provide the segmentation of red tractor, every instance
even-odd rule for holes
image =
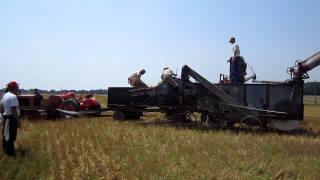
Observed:
[[[83,99],[81,96],[77,97],[74,92],[71,92],[58,95],[50,95],[47,99],[38,93],[31,95],[30,94],[26,95],[19,95],[18,98],[20,104],[21,114],[22,116],[27,117],[37,118],[41,116],[46,116],[49,118],[53,118],[61,116],[62,111],[79,112],[93,111],[97,113],[90,113],[93,114],[100,114],[101,110],[101,106],[99,102],[94,98],[92,94],[86,95]]]
[[[101,106],[100,104],[92,94],[89,94],[87,95],[83,98],[79,97],[78,100],[80,103],[80,107],[81,111],[96,110],[101,110]]]

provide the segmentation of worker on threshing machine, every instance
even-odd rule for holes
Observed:
[[[16,140],[17,132],[17,128],[21,127],[20,117],[19,119],[20,114],[18,98],[17,97],[19,90],[19,84],[14,81],[7,83],[7,86],[8,92],[3,95],[0,105],[0,109],[1,113],[3,116],[3,125],[2,132],[3,142],[2,146],[4,151],[10,156],[14,156],[15,154],[14,145],[14,141]]]
[[[167,67],[165,67],[164,69],[163,67],[163,71],[161,77],[161,78],[163,82],[167,82],[169,84],[174,87],[177,87],[178,85],[178,83],[171,77],[176,77],[177,75],[172,71],[174,70],[172,70]]]
[[[144,73],[145,74],[146,71],[143,69],[138,72],[133,73],[128,79],[128,84],[129,84],[134,88],[148,88],[148,87],[141,79],[141,77]]]
[[[230,79],[231,83],[244,83],[245,79],[244,77],[246,74],[246,68],[247,66],[242,56],[240,56],[240,49],[238,43],[236,43],[235,38],[236,37],[231,37],[229,41],[232,45],[232,56],[229,60],[228,62],[230,62]]]

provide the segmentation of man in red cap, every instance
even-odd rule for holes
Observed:
[[[2,127],[3,142],[2,147],[3,145],[3,149],[9,156],[13,156],[15,155],[14,144],[15,139],[16,141],[17,132],[17,128],[21,126],[21,123],[19,118],[20,112],[19,108],[19,104],[17,96],[19,91],[19,85],[16,81],[12,81],[7,84],[7,88],[8,92],[3,95],[0,105],[0,110],[3,116],[3,129]]]

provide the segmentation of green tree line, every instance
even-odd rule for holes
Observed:
[[[320,95],[320,82],[308,82],[304,84],[304,94],[307,95],[314,95],[316,91],[317,96],[318,95]]]
[[[88,90],[40,90],[39,88],[39,92],[42,93],[59,94],[67,92],[73,92],[81,94],[107,94],[107,90],[106,89]],[[319,95],[320,95],[320,82],[308,82],[304,84],[304,94],[307,95],[314,95],[316,90],[316,94]],[[34,89],[20,89],[21,93],[33,93],[34,91]],[[0,89],[0,93],[4,93],[5,91],[5,89]]]
[[[38,89],[38,92],[41,94],[47,93],[52,94],[62,94],[68,92],[73,92],[81,94],[107,94],[108,91],[105,89],[88,90],[53,90],[55,89],[49,90],[44,90]],[[34,89],[20,89],[20,93],[26,94],[25,93],[31,94],[34,93]],[[0,93],[4,93],[5,91],[5,89],[0,89]]]

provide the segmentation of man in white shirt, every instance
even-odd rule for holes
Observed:
[[[162,69],[164,70],[163,71],[161,77],[162,80],[165,80],[166,78],[176,76],[176,74],[172,71],[174,70],[169,69],[171,68],[166,67]]]
[[[241,65],[244,63],[242,58],[240,55],[240,48],[238,44],[239,43],[236,43],[235,37],[231,37],[229,41],[232,45],[232,55],[230,59],[229,58],[230,64],[230,79],[231,83],[244,83],[244,77],[242,77],[243,72],[241,73],[240,65]]]
[[[237,57],[240,57],[240,48],[238,44],[237,42],[236,44],[235,37],[231,37],[229,41],[232,45],[232,57],[231,62],[234,63],[235,63]]]
[[[171,68],[165,67],[163,70],[161,77],[161,78],[163,82],[167,82],[169,84],[174,87],[177,87],[178,85],[178,84],[172,77],[178,76],[170,69]]]
[[[141,80],[141,76],[144,74],[145,74],[146,71],[143,69],[138,72],[133,73],[130,77],[129,75],[128,81],[128,85],[129,84],[134,88],[148,88],[148,86]]]
[[[17,132],[17,128],[21,126],[21,124],[19,116],[20,115],[19,104],[17,96],[19,91],[19,84],[14,81],[12,81],[7,84],[7,88],[8,92],[3,95],[0,105],[0,109],[1,113],[3,116],[3,129],[2,127],[3,142],[2,146],[4,151],[10,156],[14,156],[15,155],[14,144],[15,139],[16,141]]]

